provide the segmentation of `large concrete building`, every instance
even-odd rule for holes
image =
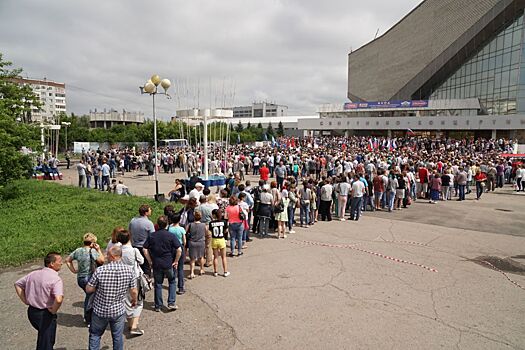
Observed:
[[[41,123],[39,122],[54,123],[55,121],[55,117],[62,112],[66,114],[66,89],[65,84],[44,79],[35,79],[17,78],[13,80],[17,83],[30,86],[33,92],[38,99],[41,105],[40,107],[34,106],[31,107],[31,113],[27,121],[30,122]]]
[[[268,102],[254,102],[249,106],[242,106],[232,107],[226,108],[233,111],[233,118],[253,118],[276,117],[282,117],[287,115],[288,107],[283,105],[279,105],[274,103]]]
[[[525,0],[425,0],[384,34],[348,55],[348,98],[353,102],[336,106],[323,106],[320,111],[321,120],[300,121],[299,127],[310,130],[328,131],[338,127],[357,133],[369,131],[388,133],[409,129],[441,135],[459,131],[490,137],[516,137],[523,142],[525,138],[525,40],[524,17]]]
[[[122,112],[113,109],[98,111],[95,109],[89,111],[89,122],[91,128],[101,128],[108,129],[115,125],[128,125],[135,124],[139,125],[144,123],[144,114],[141,112],[137,112],[122,110]]]

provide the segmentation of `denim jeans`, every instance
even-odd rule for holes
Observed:
[[[174,304],[176,300],[176,276],[173,268],[162,269],[156,268],[153,270],[154,284],[154,298],[155,308],[161,308],[163,305],[163,299],[162,295],[164,278],[168,278],[168,304]]]
[[[46,309],[40,309],[29,306],[27,313],[28,313],[28,318],[31,324],[38,332],[37,340],[37,344],[36,348],[44,350],[53,350],[55,342],[56,337],[57,321],[57,315],[52,314]]]
[[[108,176],[102,176],[101,184],[100,189],[101,191],[108,190],[109,190],[110,186],[110,177]]]
[[[481,196],[483,192],[483,187],[481,185],[482,182],[478,181],[476,181],[476,192],[477,198],[478,200]]]
[[[465,201],[465,189],[466,185],[458,185],[459,193],[459,200],[463,201],[464,199]]]
[[[291,231],[293,227],[294,218],[295,214],[295,208],[294,206],[290,206],[287,208],[288,212],[288,230]]]
[[[303,223],[306,225],[310,225],[310,204],[305,204],[307,205],[301,205],[300,208],[300,224],[302,227]],[[303,222],[303,218],[304,216],[304,220]]]
[[[235,242],[237,241],[238,250],[238,254],[242,254],[242,244],[243,228],[243,224],[241,223],[232,223],[229,225],[230,243],[231,252],[233,255],[235,248]]]
[[[91,175],[87,175],[86,177],[87,181],[87,185],[86,186],[87,188],[91,188]]]
[[[358,220],[360,216],[363,197],[352,197],[351,200],[351,212],[350,216],[351,220]]]
[[[395,191],[391,191],[387,192],[388,196],[387,201],[388,199],[388,210],[391,211],[394,209],[395,193]]]
[[[182,251],[177,267],[177,284],[179,291],[180,291],[184,290],[184,271],[185,253],[185,249],[186,248],[182,247]]]
[[[100,340],[106,329],[108,324],[110,325],[111,333],[112,333],[113,347],[114,350],[120,350],[124,349],[123,331],[124,329],[126,319],[126,315],[124,312],[122,315],[110,318],[103,318],[93,313],[91,325],[89,331],[89,350],[96,350],[100,349]]]
[[[90,323],[90,317],[91,315],[88,316],[87,312],[88,304],[90,297],[93,293],[87,293],[86,290],[86,286],[91,276],[80,276],[78,277],[77,278],[77,283],[80,288],[85,292],[84,307],[84,315],[83,315],[86,322]]]

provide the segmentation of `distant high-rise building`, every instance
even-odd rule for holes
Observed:
[[[18,84],[29,85],[41,104],[41,107],[33,106],[31,108],[31,113],[27,121],[30,122],[54,122],[57,115],[61,113],[66,113],[66,91],[65,84],[44,79],[43,80],[35,79],[17,78],[12,80]]]

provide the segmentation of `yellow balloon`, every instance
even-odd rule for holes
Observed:
[[[159,75],[153,75],[151,78],[151,80],[155,86],[158,86],[161,81],[161,79]]]

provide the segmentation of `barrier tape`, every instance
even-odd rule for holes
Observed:
[[[353,245],[338,245],[312,241],[300,240],[297,244],[303,243],[304,244],[321,246],[335,248],[343,248],[355,250],[376,256],[396,262],[415,266],[420,267],[427,270],[431,272],[438,272],[437,269],[420,264],[409,261],[388,256],[381,253],[370,251],[356,247]],[[290,242],[295,243],[294,240]]]
[[[391,240],[387,240],[383,239],[384,242],[391,243],[402,243],[412,245],[422,246],[425,247],[429,247],[428,245],[423,243],[411,241],[403,241]]]
[[[506,277],[506,279],[519,288],[523,290],[525,290],[525,288],[522,286],[517,282],[513,280],[503,271],[496,267],[492,264],[490,262],[483,260],[480,261],[480,262],[490,266],[491,267],[496,271],[502,274]]]

